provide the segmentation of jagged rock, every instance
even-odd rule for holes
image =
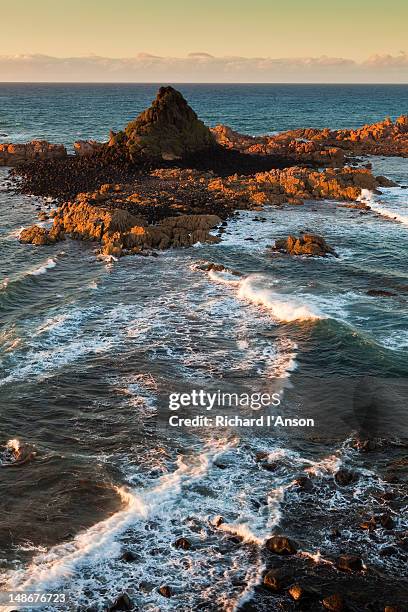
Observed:
[[[283,536],[273,536],[265,541],[265,548],[273,553],[281,555],[285,555],[296,554],[297,550],[297,544],[293,541],[287,537]]]
[[[328,245],[323,237],[312,234],[304,234],[299,237],[291,236],[286,239],[275,240],[275,250],[293,255],[319,256],[324,257],[329,254],[336,255],[334,249]]]
[[[29,143],[19,144],[3,143],[5,144],[0,144],[0,166],[16,166],[28,162],[40,160],[52,160],[67,157],[67,152],[64,146],[59,144],[52,144],[46,141],[33,141]]]
[[[94,140],[88,140],[86,141],[82,140],[74,142],[74,150],[76,155],[82,157],[91,156],[95,153],[99,151],[104,147],[104,143],[98,142]]]
[[[408,157],[408,115],[401,115],[393,123],[389,117],[383,121],[373,124],[364,126],[355,130],[345,129],[341,130],[319,129],[300,129],[286,132],[281,134],[281,138],[298,139],[304,139],[321,145],[339,147],[345,152],[351,152],[356,155],[376,155]]]
[[[158,158],[170,161],[183,158],[189,154],[196,153],[215,146],[215,141],[209,129],[198,118],[196,114],[187,103],[180,92],[171,87],[161,87],[150,108],[144,111],[134,120],[127,125],[124,131],[110,137],[109,145],[121,148],[126,148],[132,158],[141,155],[151,158]]]
[[[34,225],[21,231],[19,237],[19,241],[22,243],[30,243],[36,245],[48,245],[53,244],[54,241],[50,239],[48,231],[44,228],[39,226]]]
[[[291,137],[284,134],[279,134],[271,136],[252,136],[241,134],[224,125],[218,125],[210,130],[219,144],[224,147],[230,149],[234,149],[243,153],[254,155],[272,155],[285,157],[293,159],[297,163],[312,163],[318,166],[323,166],[340,167],[344,165],[344,153],[339,147],[331,146],[327,146],[318,142],[310,142]]]

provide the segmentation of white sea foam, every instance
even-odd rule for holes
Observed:
[[[239,286],[240,280],[234,275],[227,271],[218,271],[210,270],[208,274],[210,279],[222,284],[233,286]]]
[[[273,318],[280,322],[309,321],[325,318],[323,314],[318,311],[318,309],[310,305],[305,304],[290,296],[280,294],[263,287],[259,287],[259,281],[263,281],[260,277],[250,276],[240,282],[238,292],[240,298],[265,308],[270,311]]]
[[[126,528],[138,521],[145,521],[152,515],[167,515],[167,504],[174,501],[181,494],[183,487],[206,475],[213,461],[226,447],[226,441],[221,441],[208,444],[203,452],[195,456],[179,458],[174,472],[163,475],[158,481],[158,485],[144,491],[130,490],[123,488],[116,489],[122,500],[124,508],[105,520],[79,534],[70,542],[55,546],[46,552],[35,556],[28,567],[11,571],[5,576],[7,588],[18,590],[38,589],[43,590],[60,583],[72,576],[75,570],[84,563],[118,556],[120,552],[120,545],[117,538]]]
[[[54,268],[57,264],[57,262],[52,258],[48,258],[47,261],[37,268],[34,269],[27,273],[30,275],[35,276],[46,274],[49,269],[50,269]]]
[[[361,194],[358,200],[367,203],[374,212],[386,218],[399,222],[404,225],[408,225],[408,197],[404,193],[402,197],[400,188],[389,188],[384,190],[384,195],[376,198],[373,192],[367,189],[363,189]]]

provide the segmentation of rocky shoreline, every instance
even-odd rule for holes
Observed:
[[[363,188],[373,191],[395,184],[384,177],[375,177],[369,167],[353,167],[346,165],[346,153],[373,152],[368,143],[375,139],[377,153],[381,142],[390,152],[403,151],[408,137],[407,117],[401,117],[394,123],[387,121],[355,131],[299,130],[273,136],[253,138],[239,134],[224,126],[208,129],[198,118],[179,92],[170,87],[163,87],[150,107],[117,134],[111,132],[108,143],[86,142],[75,143],[75,156],[67,155],[64,147],[42,143],[38,157],[34,145],[21,145],[12,176],[17,179],[20,192],[58,199],[59,207],[53,214],[52,228],[34,226],[23,231],[19,240],[37,245],[53,244],[67,237],[100,243],[99,254],[118,257],[127,254],[142,254],[152,249],[189,246],[198,242],[218,242],[223,232],[221,224],[239,209],[261,210],[263,206],[301,205],[306,200],[330,199],[347,202],[346,206],[369,210],[368,206],[358,201]],[[209,232],[218,228],[218,235]],[[381,134],[387,135],[383,143]]]
[[[280,215],[286,206],[302,206],[305,201],[339,200],[357,214],[369,212],[369,206],[359,200],[363,189],[374,191],[395,184],[384,177],[374,175],[369,167],[352,167],[350,156],[381,151],[381,155],[405,154],[406,122],[401,119],[382,128],[369,126],[359,131],[330,132],[301,130],[271,137],[253,138],[238,134],[223,126],[208,130],[177,92],[171,88],[163,88],[150,108],[118,134],[111,134],[108,143],[84,142],[77,145],[75,157],[41,144],[41,154],[32,156],[29,147],[12,159],[13,151],[7,153],[16,167],[13,175],[19,182],[16,188],[23,192],[56,199],[57,206],[50,211],[39,213],[40,220],[48,225],[35,225],[20,232],[20,242],[38,246],[55,244],[67,238],[91,242],[100,257],[118,258],[125,255],[153,255],[158,250],[187,247],[197,243],[217,243],[222,239],[228,220],[239,210],[261,211],[264,206],[274,206]],[[288,490],[301,497],[313,540],[307,541],[297,506],[286,500],[278,530],[273,527],[267,541],[258,544],[222,530],[223,518],[218,516],[208,525],[199,525],[220,534],[224,553],[230,547],[248,547],[263,567],[256,584],[247,584],[244,576],[238,586],[251,589],[252,599],[243,602],[239,609],[254,612],[261,609],[402,612],[406,589],[396,568],[408,549],[408,535],[399,525],[406,501],[402,470],[406,464],[390,461],[389,449],[356,440],[355,445],[361,453],[361,468],[339,469],[323,479],[308,468],[298,474]],[[358,510],[330,509],[322,502],[325,491],[333,497],[338,489],[350,500],[355,497],[371,458],[364,463],[365,453],[376,456],[376,462],[387,467],[381,474],[382,493],[374,490],[369,507],[363,498]],[[297,236],[276,236],[274,249],[289,256],[336,256],[336,250],[321,236],[307,232]],[[266,478],[285,469],[284,459],[269,460],[267,452],[253,453],[253,463]],[[391,575],[383,575],[368,563],[365,552],[375,544],[393,568]],[[132,596],[123,591],[116,601],[105,604],[110,611],[133,609]],[[180,537],[167,543],[182,555],[196,546],[193,538]],[[139,550],[132,544],[122,552],[123,563],[137,563]],[[163,599],[178,595],[173,584],[163,584],[157,588]],[[320,539],[319,525],[334,525],[329,545]],[[206,262],[198,268],[204,271],[224,271],[224,265]],[[254,502],[260,508],[268,506],[268,498],[259,496]],[[405,460],[402,448],[391,451],[400,462]],[[367,543],[352,539],[357,531],[367,536]],[[228,465],[217,463],[215,469],[228,470]],[[371,295],[393,295],[377,289]],[[228,270],[235,277],[240,273]]]

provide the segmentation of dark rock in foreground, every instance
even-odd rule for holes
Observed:
[[[170,586],[166,585],[163,585],[159,587],[159,592],[163,597],[170,598],[172,595],[172,590]]]
[[[266,540],[265,545],[266,549],[276,554],[283,555],[287,555],[296,554],[297,550],[297,544],[286,536],[278,536],[276,535]]]
[[[130,611],[134,609],[133,603],[132,602],[127,594],[128,593],[122,593],[116,600],[113,604],[113,605],[108,608],[108,612]]]

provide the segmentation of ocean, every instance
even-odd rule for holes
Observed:
[[[98,262],[89,244],[69,240],[49,248],[18,244],[18,231],[35,222],[38,209],[51,209],[53,203],[9,191],[6,168],[0,168],[0,413],[1,477],[0,568],[2,589],[68,594],[68,610],[103,609],[125,590],[139,610],[278,610],[279,594],[272,601],[257,586],[264,570],[262,544],[276,527],[298,541],[304,558],[327,564],[343,551],[358,554],[382,576],[384,594],[399,591],[407,557],[402,552],[383,554],[408,527],[404,504],[406,482],[398,467],[408,441],[404,388],[408,373],[408,241],[408,163],[405,158],[370,158],[374,172],[391,178],[400,185],[362,194],[374,213],[367,214],[324,201],[242,212],[229,222],[220,244],[162,252],[156,257],[125,257],[116,262]],[[294,85],[176,85],[199,115],[208,124],[224,123],[244,133],[259,134],[301,127],[353,128],[408,112],[408,86]],[[37,137],[71,146],[76,139],[105,139],[110,128],[117,130],[152,102],[157,85],[92,85],[0,84],[0,141],[25,142]],[[187,430],[166,425],[168,395],[194,389],[219,390],[241,393],[279,393],[282,416],[314,417],[316,428],[199,427]],[[307,259],[276,256],[269,249],[275,239],[307,230],[323,235],[339,257]],[[394,530],[380,529],[374,538],[358,526],[367,514],[392,513]],[[353,443],[356,433],[373,434],[381,440],[375,451],[361,454]],[[339,468],[351,470],[358,480],[353,487],[338,487],[333,476]],[[200,269],[201,262],[217,262],[242,275]],[[313,490],[301,490],[295,483],[302,476],[313,478]],[[15,466],[8,461],[10,449],[19,449],[21,459]],[[189,551],[173,545],[181,536],[193,543]],[[157,588],[169,585],[174,595],[165,599]],[[43,605],[34,609],[53,610],[57,607]]]

